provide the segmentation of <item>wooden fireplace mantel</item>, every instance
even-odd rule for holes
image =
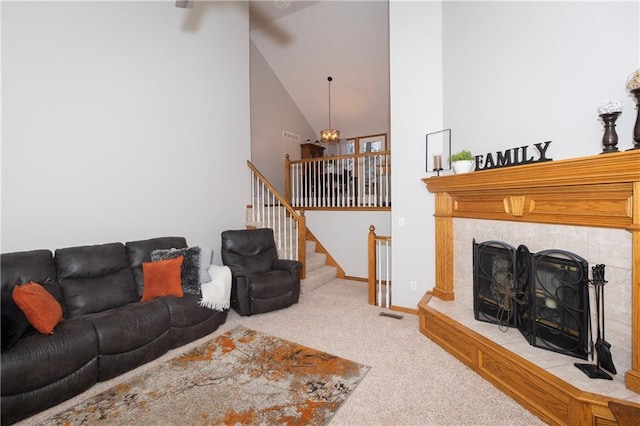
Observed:
[[[625,229],[632,233],[632,366],[625,376],[627,388],[640,394],[640,149],[623,152],[478,171],[470,173],[426,178],[422,179],[429,191],[435,194],[436,284],[430,294],[444,300],[454,300],[453,273],[453,218],[468,218]],[[423,321],[421,317],[421,330],[429,336],[430,330],[423,330]],[[422,317],[423,306],[419,306]]]

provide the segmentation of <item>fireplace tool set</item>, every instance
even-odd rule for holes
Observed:
[[[610,349],[611,347],[610,343],[606,341],[605,336],[604,294],[604,286],[607,282],[605,279],[605,265],[599,264],[592,267],[592,278],[591,282],[594,286],[595,290],[596,319],[597,323],[597,338],[594,346],[593,339],[591,337],[591,356],[593,357],[595,351],[596,361],[595,365],[589,364],[577,363],[573,364],[591,378],[614,380],[606,371],[614,375],[618,373],[613,362]]]

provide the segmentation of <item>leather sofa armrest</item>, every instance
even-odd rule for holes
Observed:
[[[250,302],[250,296],[251,278],[249,275],[237,270],[232,269],[232,277],[231,300],[232,306],[235,305],[238,312],[242,315],[250,315],[251,311]]]
[[[294,278],[299,279],[302,267],[302,263],[298,261],[285,259],[276,259],[273,264],[273,270],[279,270],[288,271]]]

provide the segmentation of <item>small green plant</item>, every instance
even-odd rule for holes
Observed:
[[[475,158],[471,151],[467,150],[462,150],[450,156],[450,161],[452,162],[470,160],[475,160]]]

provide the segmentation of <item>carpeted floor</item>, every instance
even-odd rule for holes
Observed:
[[[370,367],[369,371],[352,394],[342,405],[329,422],[331,426],[345,426],[404,425],[411,426],[436,425],[544,425],[541,421],[419,332],[417,315],[404,314],[402,319],[380,316],[379,313],[386,310],[367,304],[367,287],[365,283],[337,279],[312,291],[303,292],[299,303],[283,310],[250,317],[241,317],[231,310],[225,324],[212,335],[173,351],[153,362],[109,381],[100,383],[82,395],[24,421],[24,425],[31,425],[152,368],[157,364],[176,357],[240,325],[244,327],[323,351]]]
[[[124,424],[147,425],[171,424],[258,425],[286,424],[291,425],[324,425],[359,384],[369,368],[357,363],[246,328],[238,326],[233,329],[186,353],[105,391],[43,421],[42,423],[68,426],[90,424],[117,425]]]

